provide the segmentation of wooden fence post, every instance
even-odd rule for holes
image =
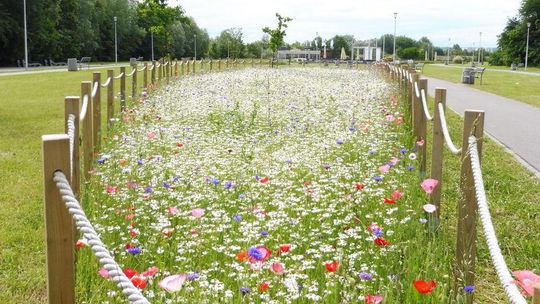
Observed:
[[[219,59],[218,62],[218,70],[221,70],[221,59]]]
[[[131,96],[133,101],[136,99],[137,89],[137,67],[136,65],[132,67],[132,92]]]
[[[121,111],[124,112],[126,108],[125,97],[126,99],[125,89],[126,91],[126,69],[125,67],[121,67],[120,70],[122,76],[120,79],[120,97]]]
[[[94,90],[94,86],[97,86],[96,92],[95,96],[91,99],[92,103],[92,107],[93,133],[93,139],[95,152],[99,151],[101,143],[101,72],[94,72],[93,77],[92,90]]]
[[[166,78],[166,83],[169,84],[170,78],[170,61],[167,61],[166,64],[165,68]]]
[[[148,65],[146,61],[144,64],[143,77],[143,81],[144,89],[147,90],[148,86]]]
[[[81,95],[83,99],[83,108],[84,106],[84,96],[87,95],[87,100],[86,109],[81,109],[81,111],[86,113],[84,117],[80,117],[82,121],[83,125],[83,143],[84,165],[83,164],[84,172],[84,178],[86,182],[90,176],[89,170],[90,171],[94,154],[93,151],[94,151],[93,134],[93,122],[92,118],[93,108],[92,110],[93,105],[91,95],[91,91],[92,83],[89,81],[83,81],[81,84]]]
[[[159,63],[158,72],[157,78],[158,84],[162,79],[162,74],[163,64],[159,61],[157,62]]]
[[[114,70],[107,70],[107,75],[110,80],[108,85],[107,98],[107,126],[110,127],[111,125],[111,120],[114,116]]]
[[[68,119],[71,114],[75,116],[74,125],[73,156],[72,154],[71,169],[71,176],[70,183],[76,198],[80,198],[80,132],[79,128],[80,118],[80,98],[77,96],[67,96],[65,99],[65,133],[68,134]]]
[[[475,136],[478,140],[477,144],[479,157],[481,160],[482,152],[482,142],[484,122],[484,111],[466,110],[464,117],[464,128],[463,132],[461,169],[460,186],[460,201],[458,207],[458,218],[456,256],[456,272],[455,276],[456,284],[456,292],[460,292],[464,286],[470,285],[474,287],[475,271],[476,245],[476,231],[477,203],[471,165],[468,140],[471,135]],[[465,303],[469,304],[473,303],[473,294],[466,293]]]
[[[74,255],[73,251],[74,247],[74,242],[72,230],[73,224],[71,216],[68,212],[63,202],[59,191],[53,179],[54,172],[59,170],[63,172],[69,181],[71,177],[70,175],[69,138],[67,134],[59,134],[42,136],[43,177],[44,189],[45,224],[46,234],[47,266],[47,285],[48,303],[53,304],[70,304],[75,303],[75,292]]]
[[[533,303],[531,304],[540,304],[540,283],[534,286]]]
[[[156,61],[153,61],[152,63],[151,80],[151,84],[154,85],[156,80]]]
[[[423,89],[426,97],[426,107],[428,104],[428,79],[419,79],[418,83],[418,87],[420,96],[417,100],[419,110],[418,139],[416,139],[424,142],[424,144],[418,147],[420,159],[419,170],[422,180],[426,175],[426,159],[427,155],[426,151],[427,141],[427,117],[425,116],[421,93]],[[429,108],[425,109],[429,114]]]
[[[445,110],[446,108],[446,89],[437,88],[435,91],[435,103],[433,119],[432,154],[430,175],[432,179],[438,180],[439,182],[430,196],[430,203],[437,207],[432,217],[437,220],[437,226],[440,215],[440,210],[441,206],[440,202],[441,198],[442,180],[443,156],[444,142],[444,137],[440,120],[441,112],[440,114],[438,105],[440,102]]]

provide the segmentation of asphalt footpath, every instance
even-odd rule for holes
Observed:
[[[485,92],[472,88],[465,84],[457,84],[429,77],[422,76],[428,79],[428,89],[429,95],[434,96],[436,88],[443,88],[447,89],[447,106],[462,117],[465,110],[469,109],[485,111],[485,131],[494,139],[509,150],[523,165],[533,172],[536,176],[540,178],[540,108],[534,107],[530,105],[511,99]]]

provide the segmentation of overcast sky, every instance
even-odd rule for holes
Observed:
[[[263,1],[249,0],[168,0],[171,5],[180,4],[189,16],[193,16],[199,26],[206,29],[211,37],[219,35],[221,31],[233,27],[242,28],[245,43],[259,40],[263,34],[261,28],[265,26],[276,27],[276,13],[293,18],[287,30],[286,42],[312,40],[318,32],[323,39],[330,38],[337,34],[351,34],[362,40],[378,37],[385,33],[394,33],[394,12],[398,12],[397,21],[397,35],[403,35],[418,39],[423,36],[427,36],[437,46],[447,47],[449,37],[452,44],[457,43],[463,47],[478,46],[482,31],[482,46],[495,48],[498,34],[503,30],[508,18],[517,15],[521,0],[515,0],[344,0],[267,0]]]

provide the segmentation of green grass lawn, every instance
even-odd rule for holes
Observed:
[[[64,72],[0,77],[0,169],[0,217],[2,221],[0,228],[0,303],[44,303],[46,299],[46,280],[44,242],[41,163],[41,134],[63,133],[63,100],[66,95],[80,95],[80,81],[91,80],[93,70],[75,73]],[[540,273],[540,243],[536,235],[540,228],[540,183],[533,175],[517,163],[504,149],[488,139],[484,147],[483,164],[484,178],[492,215],[503,253],[510,268],[514,270],[529,269]],[[501,303],[506,301],[491,264],[483,236],[479,232],[477,303]],[[455,213],[460,160],[445,152],[443,208],[449,212],[443,212],[443,222],[451,232],[455,229]],[[426,75],[458,82],[461,69],[446,69],[427,65],[424,71]],[[485,75],[485,85],[474,87],[496,89],[503,84],[497,75],[509,76],[505,73],[490,74],[488,69]],[[455,142],[460,143],[461,120],[456,114],[449,114],[449,126]],[[533,95],[533,85],[502,90],[518,100],[518,96],[527,97]],[[452,234],[447,232],[446,241],[449,250],[453,250],[455,243]],[[531,76],[528,81],[540,80]]]
[[[515,74],[490,70],[489,66],[484,73],[483,78],[483,82],[480,86],[479,79],[475,80],[474,88],[509,98],[524,102],[533,106],[540,107],[540,80],[540,76],[534,76],[519,74]],[[423,71],[423,75],[457,83],[461,82],[462,69],[453,66],[449,67],[434,65],[426,65]]]

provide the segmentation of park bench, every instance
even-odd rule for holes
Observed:
[[[51,59],[49,59],[50,66],[65,66],[68,64],[64,62],[56,62]]]
[[[422,73],[423,71],[423,70],[425,63],[417,63],[414,67],[415,71],[418,71]]]
[[[40,63],[28,63],[28,67],[40,67],[43,65]],[[22,60],[22,67],[26,66],[25,65],[25,60]]]
[[[91,60],[91,57],[82,57],[81,60],[80,60],[77,62],[79,66],[79,69],[81,69],[85,63],[87,65],[87,69],[89,69],[89,65]]]
[[[486,68],[485,67],[481,68],[483,67],[475,67],[474,73],[474,77],[480,79],[480,84],[482,84],[483,73],[484,73]]]

